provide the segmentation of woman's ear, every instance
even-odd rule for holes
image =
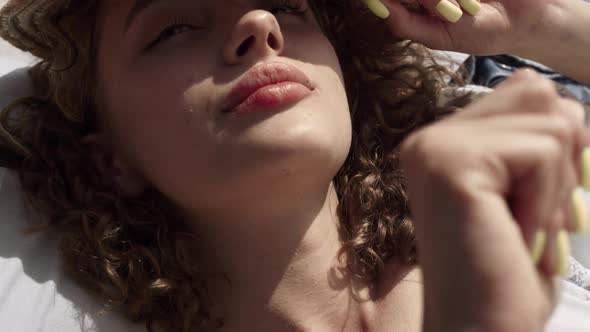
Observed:
[[[148,182],[140,174],[127,164],[107,142],[101,134],[90,134],[82,138],[82,144],[87,147],[90,154],[106,185],[111,186],[119,193],[126,197],[132,197],[137,196],[144,192],[148,187]]]

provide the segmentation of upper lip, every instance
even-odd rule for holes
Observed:
[[[259,89],[266,86],[276,84],[283,82],[294,82],[302,84],[313,91],[315,88],[308,76],[296,67],[282,62],[270,62],[258,65],[250,70],[237,82],[228,95],[224,109],[224,112],[229,112]]]

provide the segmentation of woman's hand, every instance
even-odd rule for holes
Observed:
[[[425,331],[542,331],[555,303],[553,275],[566,273],[569,253],[569,243],[566,230],[582,230],[587,224],[585,205],[572,204],[572,195],[579,199],[580,191],[574,191],[580,180],[581,155],[589,141],[583,122],[584,114],[581,105],[558,96],[551,82],[530,71],[520,71],[498,87],[497,91],[473,104],[465,110],[415,132],[406,139],[401,148],[401,159],[417,234],[420,260],[425,282]],[[539,235],[545,232],[546,241]]]
[[[545,27],[553,23],[547,19],[554,16],[553,12],[561,10],[561,1],[584,1],[582,0],[500,0],[494,1],[458,0],[380,0],[389,10],[389,16],[385,19],[395,34],[401,37],[417,41],[431,48],[483,55],[488,54],[509,53],[516,54],[515,48],[523,48],[534,39],[544,37],[539,35]],[[401,3],[418,2],[426,11],[411,11]],[[363,0],[374,8],[379,6],[376,0]]]

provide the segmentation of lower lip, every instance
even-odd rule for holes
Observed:
[[[265,86],[257,90],[229,112],[234,113],[248,113],[269,110],[281,106],[298,102],[308,96],[312,91],[307,87],[299,83],[293,82],[283,82]]]

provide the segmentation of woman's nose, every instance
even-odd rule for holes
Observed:
[[[284,46],[284,39],[278,22],[273,14],[267,11],[261,10],[254,10],[241,17],[233,29],[223,51],[224,60],[229,64],[237,64],[242,62],[255,61],[256,59],[265,57],[275,54],[277,55],[282,53]]]

